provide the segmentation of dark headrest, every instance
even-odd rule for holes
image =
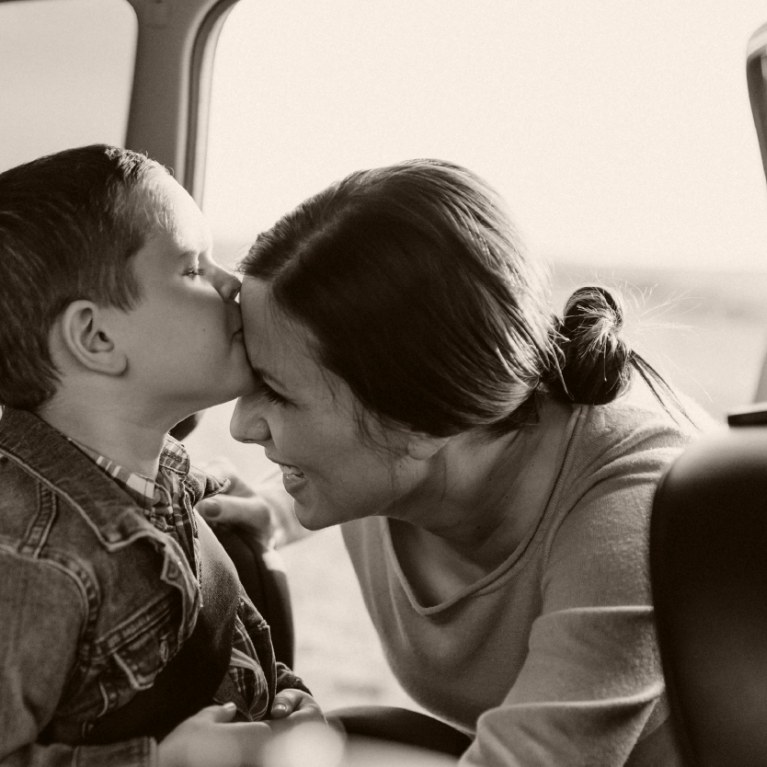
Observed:
[[[750,426],[703,439],[685,451],[666,473],[657,490],[652,514],[650,556],[651,577],[662,661],[677,735],[690,763],[705,767],[767,765],[767,428]]]

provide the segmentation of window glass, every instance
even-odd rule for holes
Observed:
[[[257,233],[309,195],[353,170],[426,155],[456,161],[484,175],[504,196],[530,246],[554,264],[555,297],[560,307],[574,286],[596,281],[621,287],[629,308],[628,339],[666,376],[721,420],[727,410],[749,403],[755,393],[767,332],[767,191],[746,87],[745,58],[748,37],[767,20],[764,0],[644,3],[555,0],[384,0],[380,2],[291,0],[277,3],[243,0],[232,10],[221,34],[216,58],[204,204],[225,261],[240,259]],[[325,542],[311,549],[308,540],[286,550],[298,608],[301,671],[330,706],[354,702],[392,702],[395,686],[366,648],[376,644],[361,606],[352,609],[357,592],[339,541],[327,530]],[[247,477],[257,463],[257,448],[228,442],[225,417],[203,419],[196,445],[229,454]]]
[[[767,19],[763,1],[689,3],[517,2],[510,0],[411,0],[265,3],[243,0],[231,12],[220,38],[215,70],[205,205],[225,252],[239,256],[255,234],[305,197],[352,170],[419,156],[435,156],[460,162],[482,174],[502,192],[530,245],[557,265],[556,277],[563,290],[584,278],[622,284],[632,310],[630,336],[667,373],[717,415],[751,399],[763,346],[767,223],[767,191],[746,90],[745,53],[748,36]]]
[[[3,103],[0,133],[0,168],[7,168],[40,155],[72,146],[101,142],[120,145],[124,143],[135,54],[137,22],[132,7],[124,0],[36,0],[24,2],[0,2],[0,91]]]

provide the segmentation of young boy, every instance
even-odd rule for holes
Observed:
[[[0,764],[147,765],[257,763],[257,749],[270,733],[268,724],[227,724],[232,720],[251,722],[297,709],[298,719],[320,715],[299,679],[274,659],[267,625],[242,590],[232,564],[193,506],[221,486],[190,467],[183,447],[166,433],[189,414],[249,392],[253,382],[243,342],[238,303],[239,282],[212,260],[210,232],[196,204],[163,167],[141,155],[107,146],[88,146],[44,157],[0,174],[0,552]]]

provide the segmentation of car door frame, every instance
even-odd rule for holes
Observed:
[[[172,169],[175,177],[198,202],[202,200],[213,62],[219,34],[228,14],[239,0],[128,0],[138,19],[138,37],[125,146],[147,154]]]

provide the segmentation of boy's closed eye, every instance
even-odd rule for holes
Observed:
[[[180,254],[182,271],[183,276],[188,276],[193,277],[204,276],[217,267],[216,263],[213,259],[211,254],[206,250],[199,250],[190,248]]]

